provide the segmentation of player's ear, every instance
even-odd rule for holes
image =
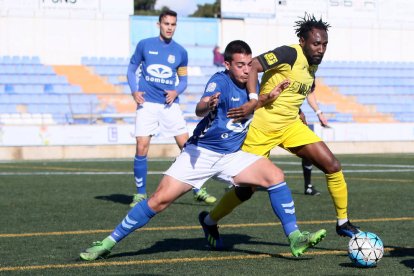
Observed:
[[[227,70],[231,69],[230,68],[231,62],[225,61],[224,60],[224,65]]]
[[[300,37],[299,42],[299,43],[302,48],[305,44],[305,39],[302,37]]]

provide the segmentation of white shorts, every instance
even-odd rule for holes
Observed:
[[[153,136],[158,134],[162,137],[171,137],[183,134],[188,132],[185,119],[184,118],[179,104],[175,103],[168,105],[156,103],[149,102],[145,102],[139,106],[136,112],[135,129],[135,136]]]
[[[234,153],[228,154],[221,154],[193,145],[187,145],[171,166],[165,173],[165,174],[185,183],[189,184],[194,187],[200,189],[205,182],[212,177],[216,177],[227,180],[232,182],[232,178],[249,166],[258,160],[263,157],[249,153],[240,150]]]

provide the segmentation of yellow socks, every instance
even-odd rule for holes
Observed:
[[[333,200],[335,206],[337,219],[347,219],[347,202],[348,200],[347,187],[342,170],[332,174],[326,174],[327,185],[330,194]]]
[[[237,196],[234,187],[224,194],[224,195],[220,200],[216,206],[211,210],[209,214],[212,220],[216,221],[217,222],[228,214],[232,212],[232,210],[242,203],[242,202]]]

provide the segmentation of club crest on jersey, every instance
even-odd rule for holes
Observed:
[[[206,92],[211,92],[215,91],[217,84],[214,82],[210,82],[212,83],[209,83],[206,89]]]
[[[175,56],[173,55],[169,55],[167,59],[168,62],[172,64],[175,63]]]
[[[264,57],[268,65],[271,65],[277,62],[278,61],[274,53],[272,52],[264,54]]]

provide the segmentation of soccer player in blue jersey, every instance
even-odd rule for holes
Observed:
[[[177,13],[169,9],[160,14],[158,25],[161,31],[159,36],[141,40],[137,45],[128,67],[127,76],[132,95],[137,105],[135,129],[136,143],[136,154],[134,160],[134,174],[137,191],[130,206],[132,207],[139,202],[147,198],[146,184],[147,168],[147,156],[152,136],[159,132],[164,137],[174,137],[178,147],[182,149],[189,136],[185,121],[179,105],[179,95],[183,93],[187,86],[187,72],[188,56],[186,50],[172,39],[176,28],[177,20]],[[205,189],[194,189],[194,198],[199,201],[203,201],[212,205],[217,199],[208,194]],[[141,75],[137,84],[136,77],[136,71],[141,65]],[[176,76],[180,80],[176,86]]]
[[[249,101],[249,97],[257,99],[257,94],[253,93],[248,95],[246,87],[252,59],[250,47],[244,41],[237,40],[229,43],[225,50],[225,71],[214,74],[207,84],[203,95],[196,107],[197,116],[204,117],[197,125],[192,135],[175,161],[165,173],[156,191],[151,197],[136,204],[109,236],[102,241],[97,242],[80,254],[80,258],[88,261],[104,257],[109,254],[112,248],[129,234],[147,224],[151,218],[168,207],[175,200],[194,187],[199,188],[211,177],[228,177],[236,185],[260,186],[267,189],[273,210],[281,221],[285,233],[288,238],[292,254],[297,257],[302,254],[310,247],[315,245],[325,237],[326,231],[322,229],[314,233],[302,232],[297,227],[294,204],[290,190],[285,182],[283,172],[268,159],[260,156],[239,150],[245,138],[251,118],[247,118],[235,123],[228,115],[229,109],[236,108]],[[284,81],[273,89],[281,91],[289,85],[289,81]],[[220,239],[214,247],[220,250],[223,246]],[[207,226],[203,224],[203,230],[207,235]]]

